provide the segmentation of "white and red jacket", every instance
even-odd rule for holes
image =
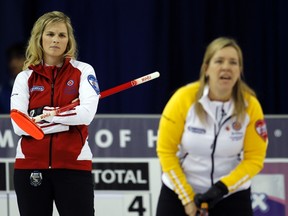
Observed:
[[[42,64],[33,66],[17,75],[13,88],[11,98],[11,109],[16,109],[28,115],[29,111],[37,108],[46,106],[53,107],[61,107],[70,103],[76,98],[80,98],[80,104],[70,111],[55,117],[49,121],[53,123],[38,123],[43,130],[45,135],[42,140],[37,140],[28,135],[11,120],[15,133],[21,137],[18,143],[15,165],[15,169],[37,169],[60,168],[65,169],[88,170],[92,170],[92,154],[88,142],[88,126],[94,118],[98,105],[100,92],[94,70],[92,66],[86,63],[67,58],[61,67],[51,66],[46,66]]]

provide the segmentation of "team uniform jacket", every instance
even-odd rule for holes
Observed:
[[[54,116],[48,123],[43,122],[39,123],[45,135],[42,140],[37,140],[29,136],[12,121],[12,123],[15,133],[21,137],[18,143],[15,164],[15,169],[40,169],[57,168],[83,170],[92,170],[92,154],[88,144],[88,126],[94,118],[97,109],[100,93],[97,81],[93,67],[88,64],[78,61],[66,58],[63,65],[59,68],[55,66],[45,66],[42,64],[30,67],[26,70],[21,72],[16,78],[12,92],[11,99],[11,109],[16,109],[28,115],[30,111],[40,107],[48,106],[49,107],[61,107],[70,103],[76,98],[80,98],[80,105],[76,106],[73,110],[67,111],[58,116]]]
[[[240,123],[233,114],[234,104],[232,98],[229,102],[210,101],[208,97],[209,87],[205,87],[203,95],[200,102],[207,113],[206,124],[201,122],[195,111],[195,107],[196,93],[199,88],[199,82],[195,82],[180,88],[176,92],[171,98],[164,109],[160,120],[157,145],[157,152],[163,171],[162,179],[164,184],[177,193],[183,205],[193,201],[194,193],[204,193],[215,183],[220,180],[227,186],[230,194],[237,191],[249,188],[251,184],[251,178],[257,174],[263,167],[268,142],[266,126],[262,109],[257,99],[251,95],[245,94],[246,112],[244,121]]]

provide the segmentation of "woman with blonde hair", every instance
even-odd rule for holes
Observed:
[[[45,134],[43,139],[37,140],[27,134],[12,121],[15,133],[20,136],[17,149],[14,172],[14,182],[20,216],[53,216],[53,201],[60,215],[77,216],[81,215],[94,216],[94,190],[92,174],[92,153],[88,144],[88,126],[94,118],[97,109],[100,93],[94,69],[91,65],[77,60],[77,47],[70,18],[62,12],[53,11],[44,14],[34,24],[26,52],[26,60],[24,64],[24,70],[16,77],[11,96],[11,109],[16,109],[32,117],[44,113],[50,112],[59,107],[67,105],[78,97],[80,104],[73,109],[56,116],[47,118],[38,124]]]
[[[207,47],[202,64],[199,80],[179,88],[173,95],[165,106],[160,120],[157,144],[157,152],[163,172],[162,177],[162,185],[157,208],[157,216],[182,216],[186,215],[195,216],[200,209],[202,203],[208,204],[209,216],[223,216],[227,215],[240,216],[253,216],[251,201],[251,180],[263,167],[268,142],[267,133],[263,112],[260,104],[255,95],[254,91],[242,80],[243,70],[243,62],[242,51],[235,40],[227,37],[221,37],[212,41]]]

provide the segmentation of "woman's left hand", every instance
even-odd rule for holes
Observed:
[[[197,208],[195,204],[193,203],[195,202],[190,202],[184,206],[185,209],[185,213],[189,216],[195,216],[197,211]]]

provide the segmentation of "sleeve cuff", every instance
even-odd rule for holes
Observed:
[[[214,185],[221,190],[223,194],[224,195],[228,194],[229,191],[227,187],[223,182],[219,181]]]

